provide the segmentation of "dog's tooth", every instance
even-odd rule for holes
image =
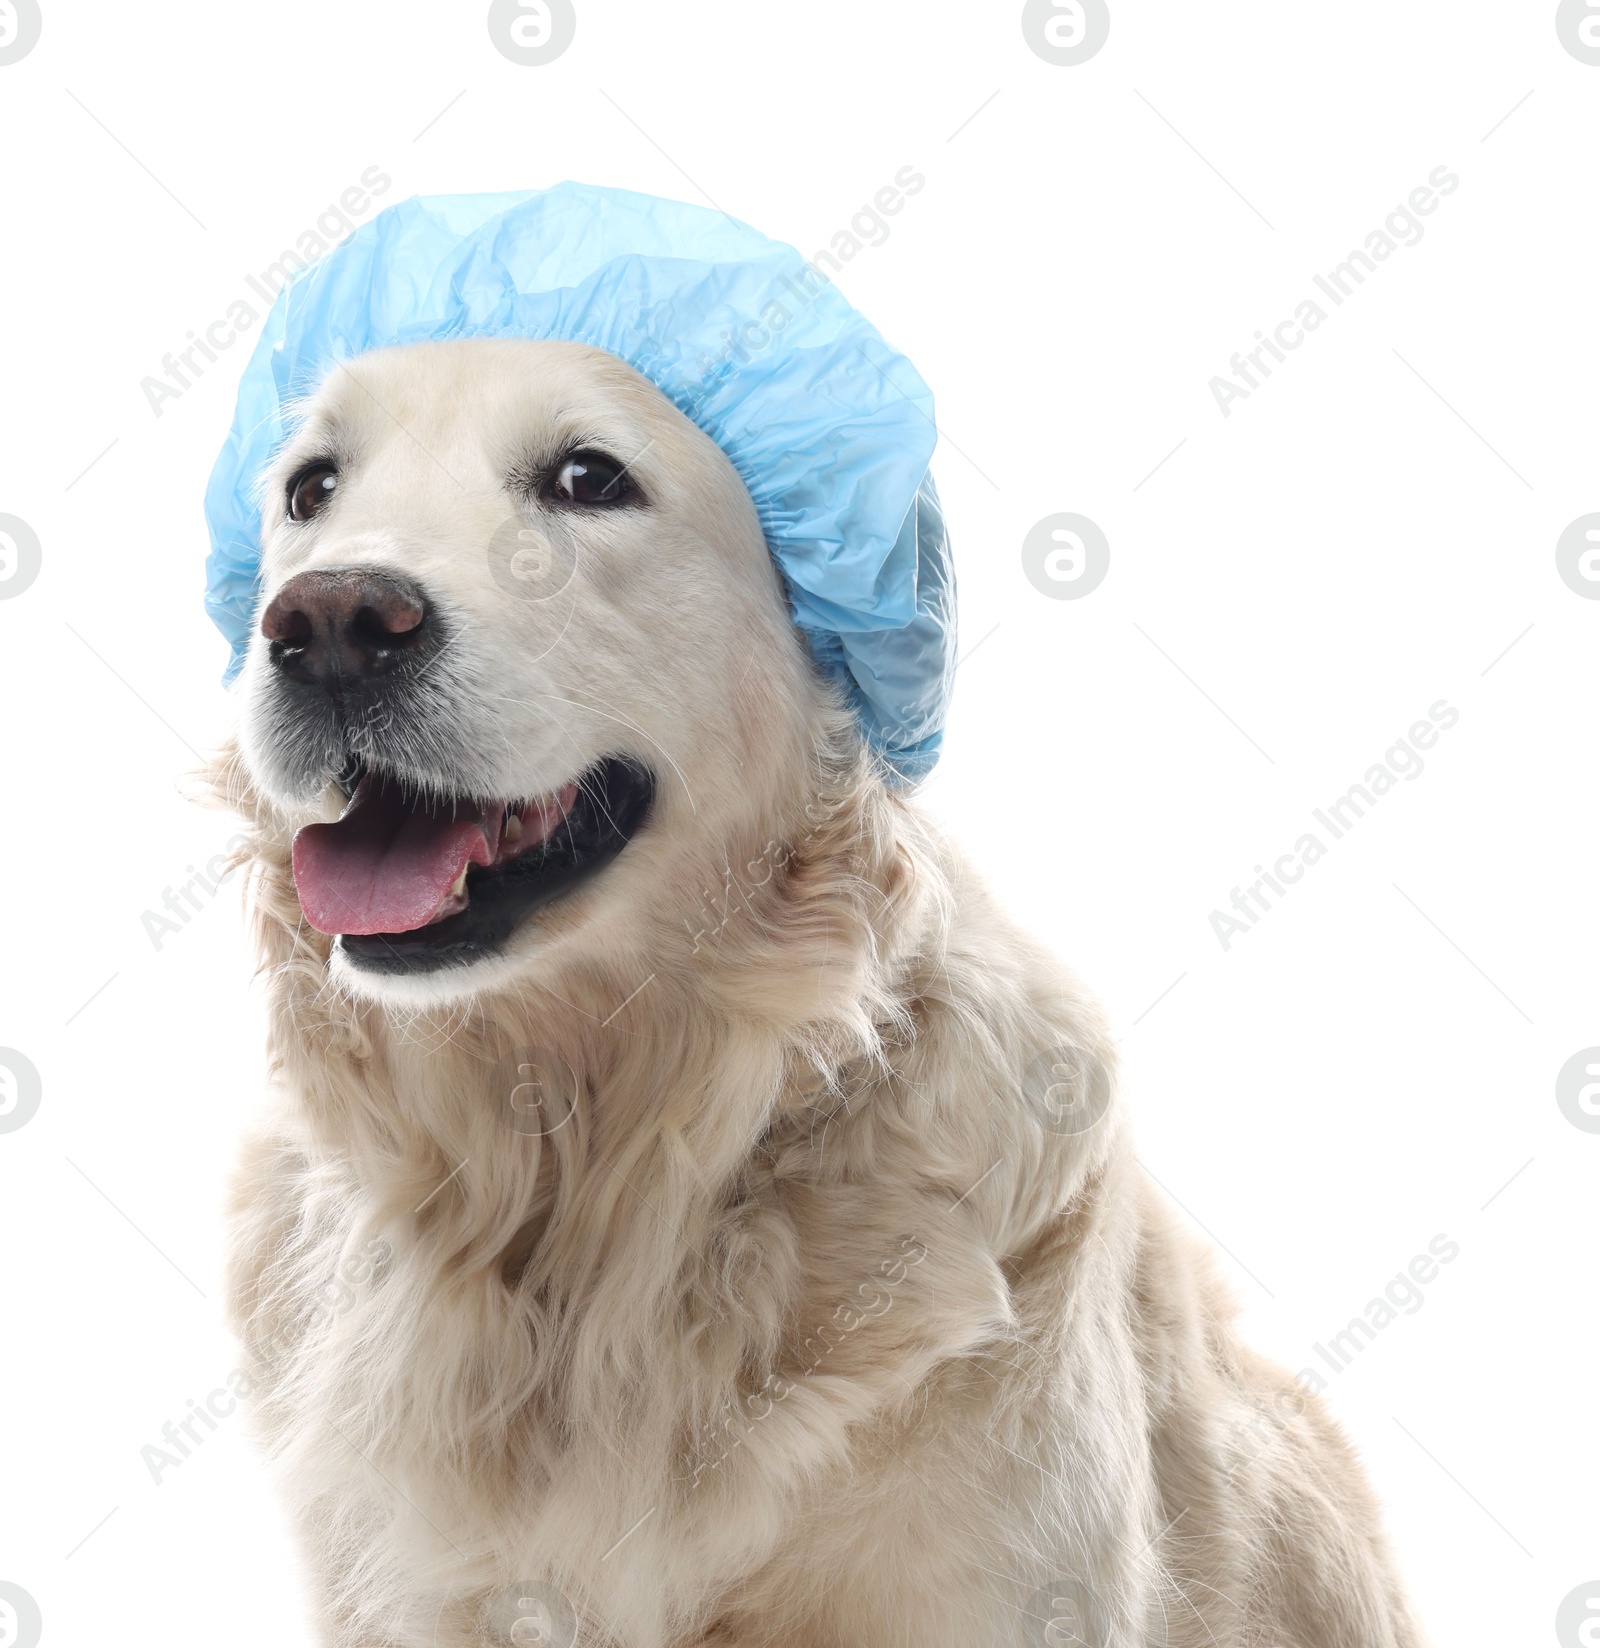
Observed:
[[[519,813],[512,812],[507,815],[504,825],[503,833],[505,840],[515,843],[520,840],[523,833],[523,825]]]
[[[450,889],[452,895],[459,897],[465,896],[467,877],[467,870],[464,866],[462,871]]]

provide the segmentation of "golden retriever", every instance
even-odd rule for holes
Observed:
[[[1115,1048],[1102,1013],[1050,956],[1006,919],[909,791],[893,789],[794,628],[750,498],[727,457],[645,379],[614,358],[572,343],[461,340],[373,352],[332,371],[264,484],[263,605],[241,683],[241,735],[214,765],[214,788],[250,822],[251,907],[269,994],[271,1101],[246,1150],[234,1200],[230,1292],[260,1427],[305,1546],[321,1642],[356,1648],[540,1642],[558,1648],[1068,1648],[1412,1648],[1419,1642],[1358,1463],[1319,1405],[1235,1338],[1229,1295],[1135,1164],[1115,1103]]]

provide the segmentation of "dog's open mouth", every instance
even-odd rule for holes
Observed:
[[[356,775],[349,806],[337,823],[306,825],[294,837],[293,870],[302,910],[312,927],[337,937],[348,959],[366,971],[402,973],[470,963],[499,949],[531,911],[576,887],[615,860],[644,820],[653,798],[653,776],[644,768],[624,758],[607,758],[557,790],[524,802],[428,798],[390,775],[369,771]]]

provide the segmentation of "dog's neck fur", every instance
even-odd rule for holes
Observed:
[[[309,1410],[342,1432],[456,1550],[442,1551],[419,1524],[414,1561],[493,1545],[480,1516],[489,1471],[508,1540],[527,1536],[529,1498],[573,1452],[600,1446],[662,1476],[661,1494],[697,1468],[695,1438],[714,1434],[733,1398],[783,1359],[784,1337],[810,1305],[806,1290],[840,1285],[813,1279],[780,1180],[849,1172],[851,1089],[881,1076],[915,1028],[919,990],[940,968],[948,895],[938,842],[862,760],[833,791],[750,904],[686,965],[684,927],[662,920],[643,948],[660,954],[645,986],[595,960],[452,1013],[404,1017],[328,988],[325,941],[301,927],[283,843],[256,843],[251,898],[268,979],[270,1058],[284,1101],[277,1151],[304,1208],[298,1229],[264,1231],[244,1246],[245,1332],[267,1371],[266,1420],[304,1495],[322,1450],[298,1450]],[[495,1077],[517,1046],[535,1046],[565,1062],[577,1080],[571,1121],[540,1138],[517,1133]],[[349,1254],[376,1238],[390,1251],[362,1306],[298,1337],[293,1316]],[[430,1457],[389,1453],[388,1436],[433,1437]],[[470,1477],[476,1525],[450,1487]],[[899,1230],[871,1236],[889,1257]]]

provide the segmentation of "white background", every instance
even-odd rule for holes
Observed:
[[[935,386],[944,438],[936,467],[957,547],[965,649],[945,757],[928,794],[1011,904],[1101,992],[1118,1027],[1143,1161],[1220,1245],[1253,1341],[1298,1369],[1441,1233],[1461,1252],[1328,1392],[1370,1466],[1420,1609],[1441,1645],[1550,1642],[1560,1600],[1600,1572],[1594,1263],[1600,1143],[1556,1106],[1557,1069],[1599,1039],[1594,718],[1600,609],[1556,576],[1556,537],[1599,503],[1594,176],[1600,73],[1562,49],[1553,5],[1113,2],[1110,43],[1086,65],[1052,67],[1026,44],[1016,5],[580,1],[575,44],[549,67],[517,67],[492,47],[482,5],[46,6],[38,48],[0,73],[0,153],[5,154],[0,510],[27,520],[44,546],[38,581],[0,607],[5,776],[0,1037],[41,1071],[41,1110],[0,1142],[1,1574],[41,1604],[45,1643],[275,1644],[303,1640],[296,1560],[239,1418],[155,1484],[139,1453],[235,1365],[219,1316],[220,1205],[237,1129],[255,1097],[261,1030],[233,887],[156,951],[140,919],[232,832],[180,796],[179,779],[228,724],[223,644],[202,616],[202,493],[253,333],[156,418],[139,386],[374,164],[405,194],[540,186],[570,177],[715,204],[812,254],[907,164],[928,181],[840,284]],[[1223,417],[1207,384],[1443,164],[1460,188],[1259,390]],[[1208,920],[1442,698],[1460,721],[1270,913],[1225,952]],[[1110,575],[1084,599],[1049,600],[1022,575],[1023,536],[1059,510],[1091,516],[1111,543]]]

